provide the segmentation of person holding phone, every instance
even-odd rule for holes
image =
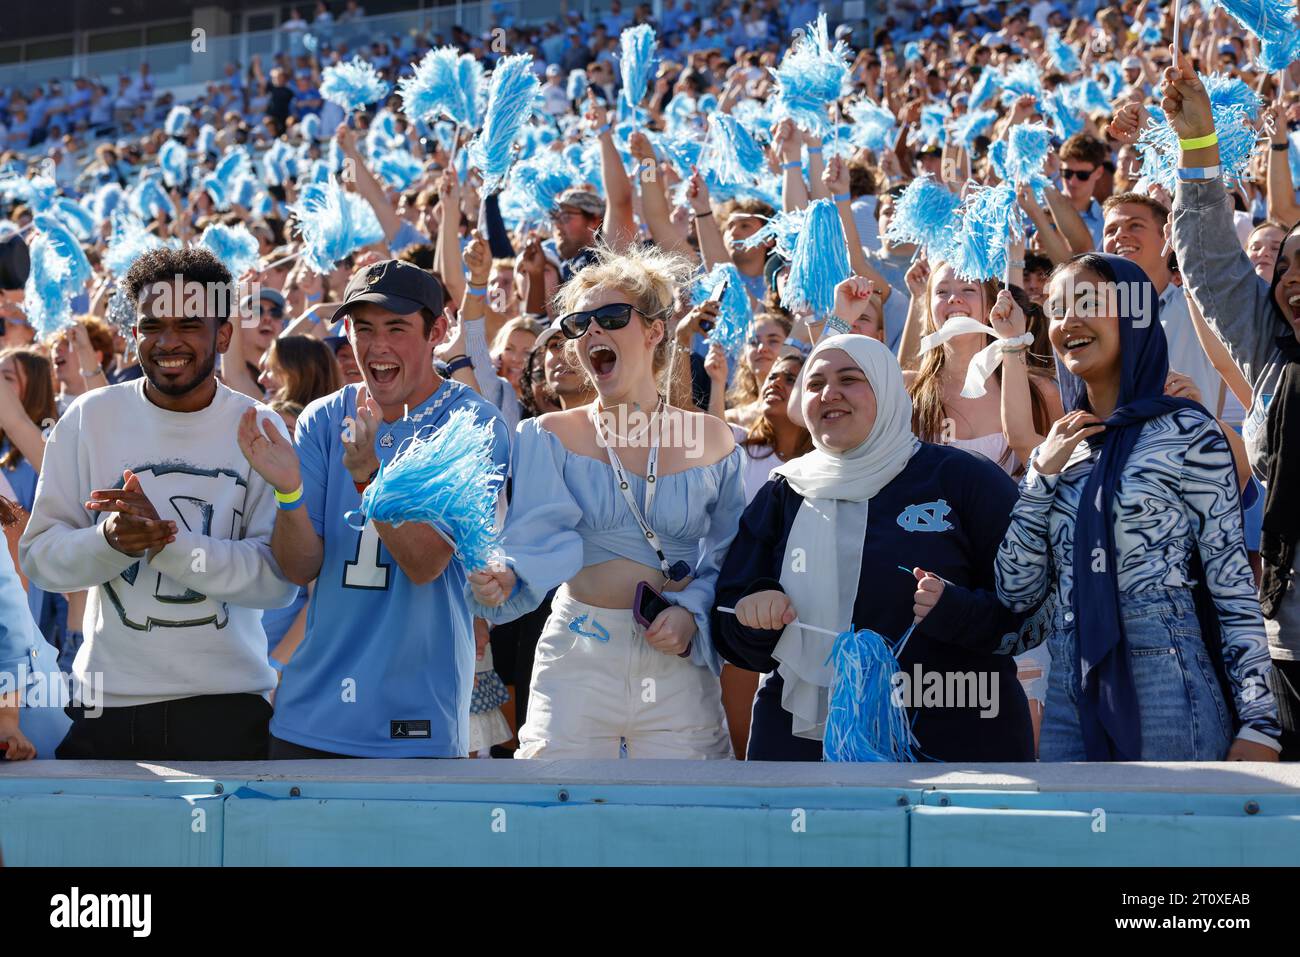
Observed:
[[[536,652],[527,716],[516,757],[583,758],[729,758],[732,752],[723,721],[718,677],[721,661],[713,646],[709,620],[717,572],[743,510],[742,457],[725,422],[716,417],[669,405],[660,379],[668,363],[667,321],[693,268],[689,262],[661,251],[633,248],[620,254],[606,248],[559,293],[559,328],[568,341],[571,365],[591,380],[597,394],[594,403],[521,421],[514,447],[514,495],[505,524],[503,567],[468,576],[474,614],[495,623],[513,620],[537,607],[553,587],[560,586]]]

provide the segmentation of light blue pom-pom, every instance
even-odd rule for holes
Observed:
[[[160,212],[173,219],[177,212],[174,202],[156,178],[147,175],[141,177],[129,195],[133,211],[144,220],[153,220]]]
[[[732,262],[726,262],[714,266],[707,274],[700,276],[692,289],[692,300],[696,305],[712,297],[724,281],[728,285],[720,301],[717,321],[708,336],[708,341],[719,343],[731,363],[735,363],[746,344],[753,319],[753,309],[751,300],[738,269]]]
[[[1139,26],[1138,32],[1140,41],[1144,46],[1151,47],[1158,47],[1164,44],[1164,37],[1163,32],[1159,24],[1150,20],[1145,20]]]
[[[54,244],[42,234],[38,234],[29,245],[30,269],[24,288],[24,312],[28,321],[36,331],[38,338],[44,340],[71,323],[71,296],[68,292],[70,264]]]
[[[158,164],[162,172],[164,183],[170,188],[177,188],[182,186],[186,183],[189,173],[189,158],[185,146],[176,139],[168,139],[161,147],[158,154]]]
[[[299,129],[304,140],[308,142],[314,142],[320,139],[321,125],[319,116],[313,112],[305,115],[299,125]]]
[[[108,222],[113,213],[123,202],[126,198],[126,194],[121,185],[115,182],[109,182],[96,189],[94,193],[84,197],[82,201],[97,224]]]
[[[764,152],[734,117],[722,113],[711,116],[704,160],[721,184],[735,185],[757,182],[765,167],[766,159]]]
[[[1076,110],[1085,113],[1104,113],[1108,115],[1112,113],[1112,103],[1111,99],[1096,80],[1090,78],[1086,78],[1068,86],[1066,90],[1066,97]]]
[[[493,457],[494,433],[491,421],[479,422],[472,408],[457,408],[431,437],[414,436],[404,442],[390,462],[382,467],[363,495],[360,510],[368,520],[398,525],[408,522],[420,522],[434,526],[446,535],[455,549],[455,554],[468,572],[483,569],[496,557],[502,546],[496,524],[497,497],[503,476]]]
[[[1062,73],[1068,74],[1080,71],[1082,67],[1078,54],[1073,47],[1066,43],[1058,30],[1052,28],[1048,33],[1046,44],[1049,65],[1052,69]]]
[[[828,130],[827,106],[849,92],[850,57],[848,48],[841,40],[831,44],[825,13],[821,13],[815,23],[809,24],[802,35],[798,36],[775,72],[778,91],[774,118],[791,117],[802,128],[820,135]]]
[[[406,190],[423,174],[424,168],[423,163],[406,150],[398,149],[384,154],[375,163],[373,172],[392,188],[399,190]]]
[[[1084,120],[1074,105],[1068,99],[1064,89],[1058,88],[1040,99],[1040,107],[1052,123],[1055,134],[1062,140],[1082,131],[1084,127]]]
[[[947,139],[946,124],[951,115],[951,108],[944,104],[933,104],[922,107],[916,136],[913,142],[926,145],[946,145]]]
[[[199,134],[196,143],[196,151],[200,157],[207,157],[217,153],[216,142],[216,129],[210,124],[204,124],[200,128]]]
[[[629,109],[635,110],[646,94],[648,84],[656,62],[657,35],[649,24],[640,24],[623,30],[620,36],[620,72],[623,85],[621,97]]]
[[[570,101],[580,101],[585,97],[588,89],[588,82],[585,70],[575,69],[568,74],[566,85],[566,95]]]
[[[213,172],[203,179],[202,186],[212,198],[214,204],[218,210],[229,210],[233,195],[235,180],[250,172],[251,166],[246,151],[237,145],[228,149],[218,162]]]
[[[15,175],[0,177],[0,195],[9,200],[24,203],[34,211],[44,211],[50,208],[57,193],[57,187],[54,181],[47,177],[38,175],[29,178]]]
[[[989,162],[993,172],[1000,179],[1007,179],[1006,160],[1008,149],[1007,139],[999,139],[991,144],[988,153]]]
[[[1293,23],[1297,12],[1296,0],[1218,0],[1218,4],[1244,27],[1256,35],[1261,41],[1261,49],[1256,63],[1266,72],[1275,72],[1287,69],[1292,62],[1300,59],[1300,32]]]
[[[1007,271],[1008,259],[1008,245],[1019,229],[1018,210],[1015,187],[1009,183],[1002,183],[992,187],[974,186],[961,208],[956,229],[942,254],[942,258],[958,277],[971,282],[1004,277]]]
[[[521,129],[537,111],[539,83],[532,69],[531,54],[519,54],[502,58],[492,72],[487,106],[482,129],[468,147],[469,162],[482,173],[485,190],[496,191],[502,184],[514,158],[513,144]]]
[[[1045,94],[1040,70],[1033,61],[1027,59],[1019,61],[1009,68],[1002,78],[1002,102],[1010,106],[1019,96],[1032,95],[1037,101],[1041,101]]]
[[[975,111],[994,98],[1001,88],[1001,75],[990,66],[985,66],[981,71],[979,77],[971,91],[968,102],[968,109]]]
[[[190,108],[182,105],[171,107],[164,122],[164,129],[168,136],[175,137],[183,136],[186,129],[192,121],[193,115]]]
[[[770,141],[772,122],[769,104],[752,99],[743,99],[733,106],[730,115],[735,118],[755,142],[765,143]]]
[[[77,296],[91,280],[93,276],[93,271],[82,246],[82,242],[62,223],[55,212],[37,213],[33,218],[33,226],[42,233],[53,252],[65,261],[67,266],[64,287]]]
[[[894,675],[902,670],[884,638],[873,630],[844,631],[835,639],[830,656],[834,674],[829,694],[827,719],[824,737],[824,758],[830,762],[911,762],[915,760],[913,750],[916,744],[901,696],[895,694]]]
[[[1108,98],[1113,101],[1123,90],[1127,85],[1120,66],[1115,60],[1106,60],[1097,67],[1105,82],[1105,92]]]
[[[408,116],[430,122],[446,116],[459,125],[469,125],[469,109],[465,102],[464,91],[460,83],[459,62],[460,53],[456,48],[447,46],[431,50],[414,66],[413,74],[398,81],[398,90],[403,102],[403,110]]]
[[[98,223],[103,221],[95,218],[87,208],[77,202],[66,197],[56,197],[51,210],[51,214],[56,216],[76,237],[80,242],[88,242],[93,240]]]
[[[334,178],[323,184],[313,183],[304,188],[297,203],[288,206],[295,219],[295,227],[305,244],[303,260],[315,272],[322,275],[333,270],[336,263],[348,255],[383,239],[383,231],[369,203],[356,194],[345,191]]]
[[[1033,182],[1042,176],[1042,171],[1052,146],[1052,130],[1040,123],[1021,123],[1012,127],[1006,141],[1005,150],[1002,154],[1002,169],[998,176],[1017,185]]]
[[[102,258],[102,262],[112,276],[119,280],[123,278],[137,259],[146,252],[164,245],[161,239],[148,231],[140,220],[123,207],[112,215],[113,227],[107,250]]]
[[[807,310],[820,317],[830,316],[833,309],[835,286],[850,275],[846,241],[835,204],[832,200],[824,198],[812,202],[809,206],[803,229],[796,242],[789,273],[782,296],[782,305],[791,310]]]
[[[849,104],[847,112],[852,121],[851,125],[850,138],[854,145],[870,150],[879,157],[891,144],[891,138],[896,130],[897,120],[891,111],[868,98],[863,97]]]
[[[227,267],[233,278],[237,279],[258,264],[259,243],[243,224],[231,227],[220,224],[212,224],[205,229],[199,240],[199,244],[207,248]]]
[[[909,65],[922,60],[923,54],[920,42],[916,40],[912,40],[907,42],[904,46],[903,55],[904,63]]]
[[[894,244],[918,244],[928,251],[942,249],[948,238],[954,216],[962,201],[958,196],[927,174],[913,180],[898,197],[886,236]]]
[[[955,140],[968,152],[973,152],[975,139],[987,133],[992,127],[997,118],[997,112],[993,110],[980,110],[965,114],[956,121],[954,129]]]
[[[1241,81],[1217,75],[1200,77],[1209,97],[1215,130],[1219,138],[1220,165],[1225,183],[1235,186],[1246,174],[1259,136],[1250,124],[1258,115],[1261,104],[1258,96]],[[1172,193],[1177,185],[1177,169],[1181,154],[1177,134],[1159,108],[1149,108],[1151,121],[1139,137],[1137,148],[1143,160],[1142,173],[1144,180],[1160,185]]]
[[[390,88],[371,64],[361,58],[357,57],[350,61],[329,66],[323,72],[319,90],[323,98],[338,105],[347,113],[362,109],[371,104],[383,99],[388,93]]]
[[[478,127],[483,120],[483,110],[486,103],[487,89],[482,62],[471,54],[461,54],[457,62],[457,76],[466,117],[465,126],[472,128]]]

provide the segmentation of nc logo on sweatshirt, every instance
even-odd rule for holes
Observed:
[[[944,499],[931,502],[907,506],[897,519],[898,525],[909,532],[939,532],[950,530],[953,526],[945,519],[951,509]]]

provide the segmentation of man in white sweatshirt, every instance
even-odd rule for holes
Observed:
[[[250,468],[235,440],[240,416],[252,406],[282,430],[279,417],[216,381],[213,366],[231,339],[232,277],[207,250],[161,248],[142,255],[127,274],[127,289],[137,308],[134,338],[144,378],[85,393],[69,407],[50,435],[31,518],[19,545],[21,567],[32,581],[49,591],[89,590],[83,629],[86,638],[72,666],[77,685],[97,682],[104,707],[101,715],[69,707],[73,724],[56,755],[66,759],[247,760],[265,758],[275,672],[269,665],[260,609],[287,606],[297,591],[281,574],[268,546],[276,511],[275,491]]]

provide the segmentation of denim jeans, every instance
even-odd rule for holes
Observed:
[[[1231,743],[1231,715],[1203,641],[1190,590],[1161,590],[1120,597],[1120,608],[1136,692],[1141,733],[1141,761],[1223,761]],[[1058,609],[1049,645],[1052,661],[1040,743],[1041,761],[1087,761],[1077,708],[1081,697],[1074,614],[1068,609]]]

